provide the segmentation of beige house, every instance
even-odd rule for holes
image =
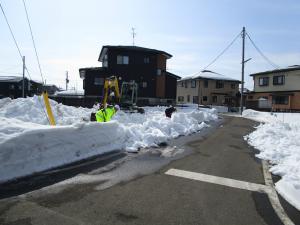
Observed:
[[[268,102],[268,107],[275,111],[300,111],[300,66],[298,65],[296,66],[292,66],[284,69],[280,69],[269,71],[252,74],[249,76],[252,76],[254,81],[254,91],[250,93],[247,97],[246,105],[250,108],[255,108],[252,106],[258,106],[257,102],[264,100]]]
[[[182,104],[191,103],[205,105],[216,105],[237,106],[239,93],[239,85],[240,81],[209,71],[205,71],[200,74],[196,76],[191,77],[187,77],[177,81],[177,93],[176,98],[177,104]]]

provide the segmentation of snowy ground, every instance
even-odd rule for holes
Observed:
[[[179,108],[177,112],[173,114],[172,118],[166,118],[164,114],[165,107],[151,107],[145,108],[146,114],[125,113],[121,111],[114,117],[112,121],[106,123],[88,122],[90,115],[96,109],[77,108],[63,105],[51,100],[50,101],[57,126],[49,126],[44,108],[43,101],[40,97],[36,96],[29,98],[12,100],[8,98],[4,99],[0,99],[0,182],[27,175],[83,159],[110,151],[119,150],[136,151],[141,148],[154,147],[161,143],[166,141],[171,138],[175,138],[181,135],[187,135],[199,131],[208,125],[209,120],[218,120],[217,111],[214,109],[198,109],[194,107]]]
[[[269,161],[272,166],[270,170],[273,174],[281,176],[281,180],[275,184],[277,190],[282,196],[299,210],[300,210],[300,113],[279,113],[259,112],[252,110],[245,110],[243,113],[243,117],[262,122],[253,133],[250,134],[245,137],[248,143],[260,151],[257,157]]]

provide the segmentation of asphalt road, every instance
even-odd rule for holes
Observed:
[[[246,119],[230,117],[226,117],[221,126],[208,136],[194,135],[191,142],[181,147],[193,150],[193,153],[177,160],[170,162],[162,168],[147,175],[142,174],[129,181],[124,181],[109,188],[102,190],[97,189],[100,183],[89,183],[74,185],[60,191],[41,194],[34,194],[0,200],[0,224],[6,225],[19,224],[25,225],[46,224],[89,224],[93,225],[126,224],[164,225],[173,224],[191,225],[200,224],[228,224],[232,225],[237,224],[270,224],[274,225],[282,224],[273,209],[266,194],[177,177],[164,174],[171,168],[195,172],[259,184],[264,184],[261,162],[254,157],[254,150],[243,140],[243,136],[251,132],[255,123]]]

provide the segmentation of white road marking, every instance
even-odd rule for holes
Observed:
[[[287,215],[284,210],[280,202],[276,191],[273,182],[272,177],[269,171],[269,167],[267,161],[263,160],[262,159],[263,172],[266,185],[271,189],[270,193],[268,193],[268,197],[273,208],[280,219],[283,223],[285,225],[295,225]]]
[[[185,178],[205,182],[215,184],[236,188],[245,190],[258,192],[267,194],[273,208],[280,219],[284,225],[295,225],[286,214],[280,203],[276,190],[275,190],[271,175],[268,170],[268,165],[266,161],[262,161],[264,177],[266,185],[259,184],[253,183],[237,180],[221,177],[209,175],[205,174],[176,169],[170,169],[164,174]]]
[[[242,181],[226,178],[199,173],[182,170],[174,169],[169,169],[165,174],[194,180],[226,186],[235,188],[264,193],[268,193],[271,192],[270,187],[269,187],[265,185],[253,183]]]

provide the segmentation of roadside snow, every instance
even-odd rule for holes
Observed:
[[[269,161],[272,165],[270,172],[283,178],[275,184],[277,190],[282,196],[299,210],[300,210],[300,114],[298,113],[290,114],[292,113],[277,113],[259,112],[252,110],[244,110],[243,116],[263,123],[259,125],[255,131],[245,137],[248,143],[260,151],[257,157]]]
[[[4,99],[0,99],[0,182],[27,175],[87,158],[96,155],[115,150],[119,150],[136,151],[141,148],[155,147],[171,138],[175,138],[181,135],[187,135],[200,130],[208,126],[207,122],[218,118],[216,110],[212,109],[200,109],[190,108],[180,109],[169,118],[165,117],[164,113],[165,107],[145,107],[145,114],[126,113],[119,111],[112,121],[106,123],[88,122],[90,114],[96,109],[78,108],[63,105],[51,100],[50,101],[57,126],[49,126],[46,118],[42,99],[37,96],[29,98],[12,100],[8,98]]]

